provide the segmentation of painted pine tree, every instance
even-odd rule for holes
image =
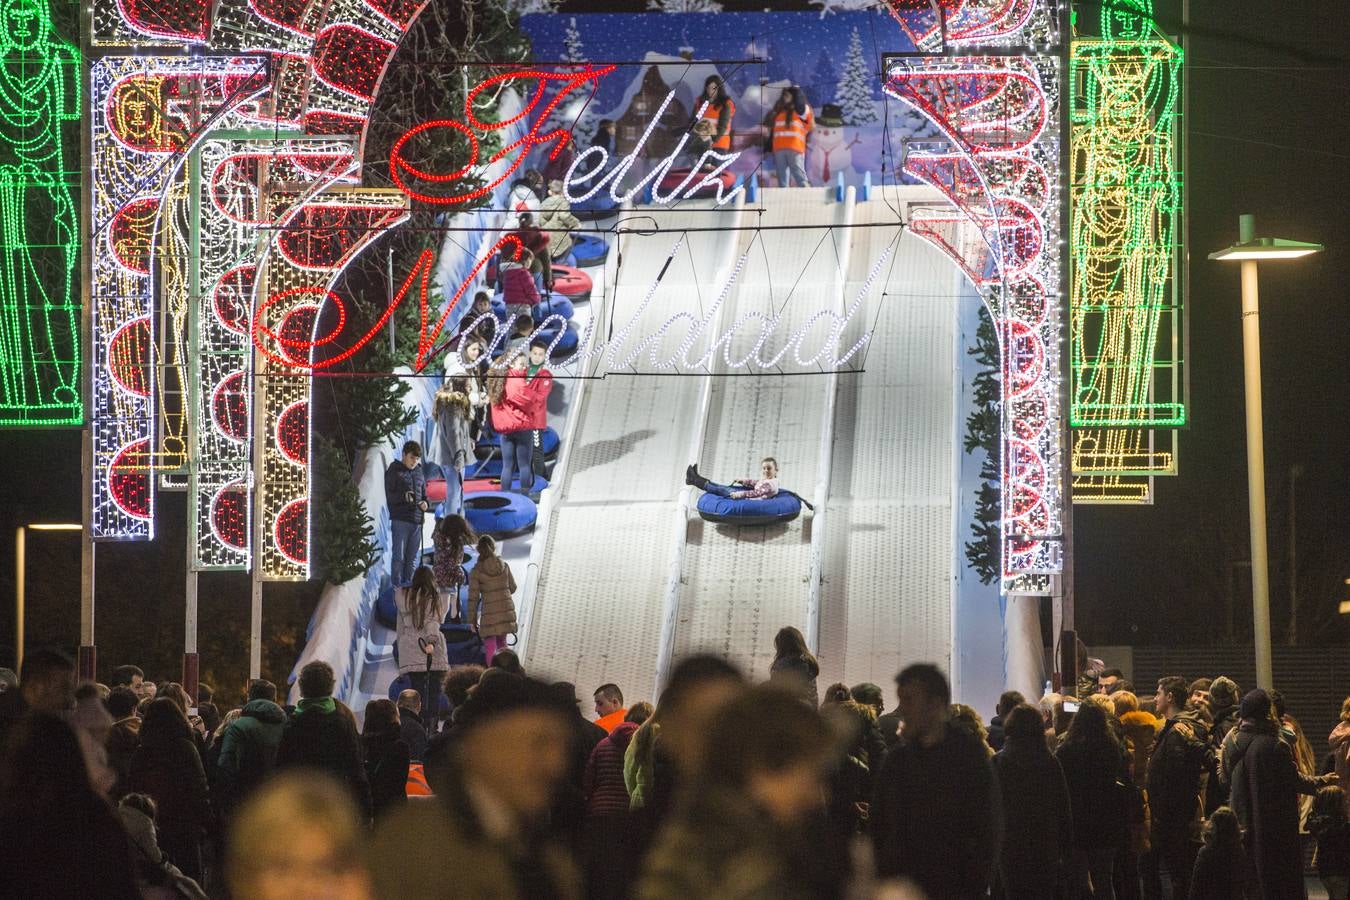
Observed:
[[[569,129],[575,138],[578,149],[583,150],[589,146],[598,126],[599,118],[595,105],[588,91],[583,89],[574,94],[575,99],[560,106],[554,114],[555,126]],[[564,51],[561,62],[579,64],[589,63],[575,17],[570,17],[564,31]]]
[[[850,126],[860,126],[875,123],[878,119],[872,92],[874,76],[864,55],[859,29],[853,27],[848,51],[835,100],[841,111],[844,124]]]
[[[648,0],[647,6],[648,10],[670,13],[719,13],[723,11],[721,4],[715,0]]]
[[[821,48],[812,72],[810,85],[806,85],[809,101],[817,106],[827,97],[832,97],[837,89],[838,81],[838,74],[833,62],[827,50]]]
[[[582,63],[588,61],[585,54],[580,34],[575,17],[570,17],[564,32],[564,51],[563,62]]]
[[[880,5],[878,0],[811,0],[812,5],[820,7],[822,17],[832,13],[873,9]]]

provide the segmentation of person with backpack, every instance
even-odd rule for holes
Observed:
[[[439,709],[441,684],[449,665],[446,654],[446,643],[440,629],[448,611],[448,596],[439,590],[432,567],[422,566],[417,569],[410,588],[396,593],[397,611],[397,650],[400,674],[409,676],[413,686],[421,695],[423,708],[434,712]]]
[[[470,574],[466,622],[475,628],[483,642],[485,658],[490,665],[498,650],[506,648],[506,636],[515,634],[517,630],[516,610],[512,596],[517,588],[509,565],[496,554],[496,541],[490,535],[482,535],[477,544],[479,558]]]

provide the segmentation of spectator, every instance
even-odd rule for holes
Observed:
[[[1204,706],[1208,711],[1210,703],[1210,688],[1212,684],[1212,679],[1206,678],[1199,678],[1190,683],[1189,688],[1188,705]]]
[[[557,789],[567,773],[570,721],[578,711],[549,686],[517,676],[485,677],[455,715],[455,757],[442,782],[434,783],[436,801],[410,805],[388,817],[376,830],[371,849],[376,896],[425,898],[449,896],[495,898],[533,897],[569,900],[582,896],[579,874],[566,852],[548,840],[542,827]],[[408,864],[434,858],[435,865]]]
[[[508,673],[524,677],[526,673],[516,653],[509,649],[500,649],[492,655],[489,668],[502,670]]]
[[[204,752],[207,734],[205,723],[201,716],[194,711],[193,702],[181,684],[177,682],[169,682],[162,685],[158,691],[158,697],[168,697],[177,705],[189,724],[192,738],[195,746],[200,754]]]
[[[885,709],[883,690],[877,685],[869,682],[861,682],[850,689],[850,696],[854,701],[871,707],[877,717],[881,716]]]
[[[39,649],[26,654],[23,661],[18,689],[0,693],[0,747],[9,729],[29,710],[61,715],[67,714],[74,704],[75,668],[71,660],[57,651]]]
[[[377,818],[405,805],[407,801],[406,790],[410,760],[409,748],[401,736],[398,706],[387,698],[368,701],[365,710],[362,743],[366,772],[370,785],[373,811]]]
[[[146,680],[142,680],[141,687],[139,694],[143,702],[147,702],[156,698],[158,691],[158,686],[154,681]]]
[[[111,688],[122,686],[129,688],[140,697],[144,680],[144,673],[142,669],[134,665],[123,665],[115,668],[108,683]]]
[[[1207,819],[1202,832],[1203,844],[1199,850],[1190,882],[1189,900],[1243,900],[1247,895],[1246,863],[1238,821],[1232,810],[1227,807],[1220,807]]]
[[[593,695],[596,723],[608,733],[612,733],[615,727],[624,721],[627,711],[623,704],[623,694],[616,684],[607,683],[597,688]]]
[[[448,611],[449,595],[438,590],[436,577],[432,567],[420,566],[414,573],[411,586],[406,590],[397,593],[397,624],[396,649],[400,675],[408,675],[414,688],[422,695],[424,708],[438,710],[440,701],[440,686],[449,667],[445,638],[440,629]]]
[[[1120,688],[1118,686],[1123,679],[1123,672],[1117,668],[1105,668],[1100,673],[1097,680],[1097,690],[1104,694],[1110,695]]]
[[[819,673],[819,664],[808,648],[805,639],[800,630],[791,625],[779,629],[774,639],[775,655],[770,667],[770,682],[779,683],[786,689],[794,692],[814,709],[819,704],[816,680]]]
[[[214,690],[210,685],[204,682],[199,682],[197,690],[197,708],[205,729],[205,734],[208,739],[213,735],[221,720],[221,715],[214,702]]]
[[[107,688],[100,684],[85,682],[75,690],[75,706],[68,716],[69,723],[76,728],[86,759],[86,764],[92,786],[103,795],[111,797],[118,781],[118,775],[110,764],[107,745],[112,729],[112,718],[105,707],[102,697]]]
[[[273,771],[287,718],[284,710],[276,703],[277,687],[268,680],[256,679],[249,682],[246,702],[238,718],[225,727],[221,736],[221,747],[217,765],[223,790],[222,805],[228,810],[236,809]]]
[[[827,706],[833,706],[848,702],[852,699],[848,686],[841,682],[836,682],[826,687],[823,694],[820,705],[822,709]]]
[[[731,699],[711,716],[707,741],[719,751],[705,755],[699,767],[702,789],[690,796],[657,840],[645,862],[636,895],[639,900],[682,900],[693,897],[768,897],[788,899],[809,897],[801,869],[809,860],[805,824],[817,808],[831,754],[831,735],[817,712],[801,703],[797,692],[786,692],[774,685],[764,685]]]
[[[1209,740],[1213,755],[1209,768],[1205,799],[1205,812],[1207,817],[1217,808],[1228,804],[1229,794],[1228,786],[1218,778],[1217,765],[1224,739],[1236,726],[1240,717],[1238,706],[1239,697],[1237,684],[1225,676],[1219,676],[1209,685],[1209,706],[1212,723]]]
[[[1074,849],[1069,877],[1072,897],[1114,898],[1113,865],[1119,848],[1125,844],[1128,815],[1124,786],[1128,779],[1124,753],[1109,725],[1107,715],[1101,706],[1084,703],[1075,715],[1057,755],[1068,788],[1074,825]]]
[[[543,165],[541,176],[551,189],[553,184],[561,185],[576,157],[576,146],[574,136],[569,132],[559,143],[554,151],[549,153]],[[547,211],[547,198],[545,198],[543,209]]]
[[[1346,900],[1350,893],[1350,824],[1347,820],[1346,809],[1346,794],[1339,785],[1329,785],[1320,788],[1314,801],[1312,814],[1309,819],[1309,830],[1316,839],[1317,845],[1314,862],[1316,869],[1330,900]]]
[[[446,380],[435,394],[432,416],[436,423],[443,471],[445,475],[447,493],[443,509],[455,515],[463,512],[463,472],[474,459],[475,444],[473,435],[474,409],[468,391],[472,379],[466,376]],[[482,345],[473,342],[481,353]]]
[[[1154,700],[1155,710],[1164,721],[1157,735],[1148,761],[1147,786],[1151,815],[1150,852],[1141,859],[1141,872],[1146,888],[1145,895],[1151,897],[1164,869],[1171,883],[1173,897],[1187,896],[1200,822],[1201,794],[1210,751],[1207,741],[1208,731],[1203,720],[1196,712],[1186,709],[1189,691],[1186,681],[1178,676],[1160,679]]]
[[[654,707],[650,702],[644,701],[640,701],[630,706],[624,721],[634,723],[640,727],[643,724],[651,717],[654,711]]]
[[[408,747],[410,760],[414,762],[422,762],[425,757],[428,741],[428,735],[421,716],[421,695],[415,690],[407,689],[400,692],[397,701],[400,724],[400,735]]]
[[[447,673],[442,688],[451,706],[451,724],[445,729],[430,736],[424,756],[424,773],[431,786],[449,776],[447,771],[453,764],[453,746],[455,734],[453,723],[454,712],[465,704],[471,691],[477,686],[486,668],[480,665],[453,666]]]
[[[526,266],[536,287],[540,292],[553,290],[554,282],[551,265],[550,236],[537,225],[534,212],[522,212],[519,217],[519,225],[513,233],[520,241],[524,249],[532,256]],[[543,186],[541,181],[539,192],[542,199],[543,193]]]
[[[138,700],[133,690],[124,684],[111,689],[105,704],[113,721],[107,742],[108,761],[118,779],[112,795],[119,796],[127,791],[126,782],[129,775],[131,757],[139,745],[140,719],[136,714]]]
[[[501,489],[506,492],[516,491],[537,501],[539,496],[534,489],[535,476],[542,467],[535,464],[536,456],[542,460],[542,435],[547,426],[547,402],[553,386],[553,375],[546,366],[548,359],[548,341],[541,339],[530,341],[528,363],[513,363],[507,374],[501,403],[493,407],[493,427],[499,432],[502,457]],[[519,485],[514,489],[511,484],[518,475]]]
[[[192,729],[178,704],[172,697],[164,696],[151,701],[146,710],[140,733],[140,744],[131,759],[128,786],[132,791],[152,796],[158,808],[159,843],[171,861],[189,878],[201,883],[203,874],[202,845],[212,822],[208,788],[202,761],[192,737]]]
[[[568,718],[571,732],[569,743],[569,764],[565,779],[559,786],[550,819],[554,834],[564,836],[571,843],[580,837],[586,809],[584,781],[587,764],[593,749],[608,735],[604,728],[585,718],[580,709],[580,702],[574,685],[568,682],[556,682],[551,686],[561,698],[570,702],[574,714]]]
[[[1025,703],[1025,698],[1020,692],[1013,690],[1004,692],[1000,697],[996,707],[996,714],[990,721],[987,731],[987,739],[990,746],[996,752],[1002,749],[1004,741],[1004,719],[1011,710],[1017,706]]]
[[[588,897],[598,900],[616,900],[624,896],[627,880],[622,873],[633,865],[628,825],[630,802],[624,779],[624,755],[641,723],[625,716],[593,749],[588,760],[583,780],[583,794],[586,807],[583,859]]]
[[[290,772],[261,787],[241,808],[232,825],[228,846],[227,871],[230,894],[233,900],[296,900],[300,897],[330,900],[371,900],[370,880],[362,864],[364,841],[356,808],[348,791],[327,776],[316,772]]]
[[[953,704],[951,708],[951,725],[966,731],[977,739],[983,747],[988,755],[992,757],[994,751],[988,741],[988,734],[978,713],[974,708],[964,704]]]
[[[485,658],[495,666],[497,654],[506,648],[506,636],[516,634],[517,628],[516,610],[512,596],[517,588],[510,566],[496,554],[496,541],[489,534],[479,537],[477,548],[479,555],[469,579],[466,622],[477,629],[479,636],[483,641]]]
[[[836,733],[843,751],[835,753],[826,795],[825,822],[835,843],[835,853],[847,853],[847,845],[865,826],[874,785],[873,773],[880,767],[880,755],[873,761],[873,752],[869,745],[870,728],[874,728],[875,717],[871,708],[850,699],[840,701],[821,708]]]
[[[415,441],[407,441],[403,446],[400,458],[392,461],[385,472],[385,494],[392,532],[392,550],[391,583],[395,588],[409,586],[421,555],[422,549],[424,516],[429,506],[426,496],[426,477],[421,465],[422,447]]]
[[[597,743],[588,760],[583,785],[583,789],[588,817],[596,818],[619,817],[620,813],[627,814],[629,807],[629,797],[624,781],[624,756],[633,736],[641,724],[624,719],[611,729],[604,739]]]
[[[339,705],[332,695],[335,679],[332,668],[325,662],[315,660],[302,668],[298,681],[301,697],[294,714],[285,724],[277,755],[276,766],[280,769],[298,767],[311,768],[326,772],[345,784],[366,820],[371,816],[371,795],[354,720],[349,711]]]
[[[0,695],[7,691],[17,689],[18,685],[18,675],[13,669],[6,667],[0,667]]]
[[[899,710],[903,726],[900,742],[888,753],[876,778],[876,792],[870,808],[870,828],[879,876],[910,878],[931,897],[966,898],[986,895],[995,866],[1002,811],[986,750],[975,737],[950,724],[950,690],[945,676],[931,664],[911,665],[897,675]]]
[[[998,871],[1001,896],[1014,900],[1050,900],[1063,883],[1068,854],[1074,845],[1071,804],[1061,765],[1046,747],[1040,715],[1034,707],[1021,703],[1006,711],[1003,725],[1004,745],[992,761],[999,785],[1006,829],[1000,853]]]
[[[549,240],[548,245],[552,264],[576,265],[576,257],[572,252],[574,240],[572,234],[574,230],[580,227],[581,223],[571,211],[570,204],[564,192],[564,186],[562,180],[550,180],[549,185],[549,194],[542,203],[540,214],[540,226],[545,229]]]
[[[434,555],[433,568],[437,589],[445,594],[444,609],[453,611],[454,616],[463,615],[464,611],[458,608],[459,588],[467,582],[464,566],[465,549],[477,542],[477,537],[462,514],[450,514],[439,520],[433,534]]]
[[[514,323],[520,315],[532,315],[532,309],[541,302],[541,296],[530,271],[535,256],[527,249],[522,249],[513,257],[504,253],[499,266],[499,278],[508,321]]]
[[[137,879],[146,900],[154,898],[190,898],[194,900],[207,900],[207,896],[198,883],[187,877],[163,854],[159,845],[156,825],[157,807],[153,798],[144,794],[131,793],[121,799],[117,811],[123,826],[131,840],[136,862]]]
[[[1298,771],[1290,748],[1280,737],[1274,707],[1266,691],[1258,689],[1245,695],[1240,705],[1240,724],[1224,741],[1219,773],[1230,783],[1233,813],[1237,816],[1260,895],[1267,898],[1303,897],[1303,883],[1298,794],[1315,795],[1321,785],[1336,781],[1336,775],[1309,777]]]
[[[137,886],[130,842],[113,809],[91,786],[82,751],[74,729],[57,716],[39,709],[15,721],[9,731],[4,758],[0,760],[0,819],[5,832],[0,844],[0,896],[38,900],[97,897],[101,900],[139,900],[142,896]],[[31,655],[25,657],[24,670],[28,670]]]
[[[1317,760],[1311,746],[1298,721],[1288,713],[1282,693],[1276,689],[1268,692],[1275,711],[1276,721],[1280,728],[1280,737],[1291,749],[1296,766],[1301,774],[1310,779],[1318,774]],[[1305,795],[1299,798],[1299,815],[1300,831],[1306,831],[1306,822],[1311,812],[1313,797]]]
[[[1335,771],[1339,779],[1346,787],[1350,787],[1350,695],[1342,701],[1338,722],[1329,736],[1329,743]],[[1348,802],[1346,812],[1350,816],[1350,802]]]

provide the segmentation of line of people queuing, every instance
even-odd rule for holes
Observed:
[[[583,713],[573,684],[529,677],[510,648],[495,652],[490,665],[451,666],[439,680],[450,713],[424,707],[417,689],[366,705],[363,724],[334,695],[334,671],[321,661],[301,669],[295,708],[279,706],[274,685],[251,681],[245,705],[221,715],[207,688],[192,706],[178,684],[152,688],[134,665],[115,669],[109,686],[76,683],[70,659],[48,650],[28,654],[18,684],[1,694],[0,896],[53,897],[621,898],[1044,897],[1303,898],[1302,822],[1316,838],[1318,870],[1331,898],[1344,898],[1350,867],[1346,796],[1337,782],[1350,764],[1350,697],[1343,707],[1324,774],[1304,771],[1301,732],[1271,691],[1240,692],[1231,679],[1161,679],[1150,699],[1109,671],[1080,698],[1048,694],[1034,707],[1013,691],[1003,695],[988,727],[971,707],[952,703],[947,679],[935,665],[913,664],[896,675],[894,712],[875,684],[817,686],[820,667],[797,628],[779,631],[768,683],[752,685],[739,669],[719,656],[692,656],[675,665],[656,705],[626,702],[619,685],[603,684],[591,694],[594,719]]]

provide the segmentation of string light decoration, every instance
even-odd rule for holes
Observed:
[[[1062,570],[1062,518],[1065,487],[1061,474],[1059,375],[1061,324],[1059,137],[1061,71],[1052,47],[1018,56],[960,56],[951,48],[946,56],[911,57],[892,66],[886,74],[885,91],[922,113],[938,130],[945,140],[909,146],[903,171],[937,188],[951,202],[952,209],[917,209],[912,215],[910,229],[951,257],[978,288],[994,322],[1000,345],[1002,393],[1000,429],[1002,588],[1007,593],[1044,594],[1051,590],[1051,577]],[[939,0],[945,16],[946,49],[969,44],[1033,45],[1056,38],[1053,12],[1038,0],[985,3]],[[927,5],[894,0],[889,6],[919,48],[931,52],[944,49],[942,20]]]
[[[63,134],[80,115],[80,51],[57,35],[47,6],[33,1],[7,3],[0,32],[0,240],[6,250],[0,258],[0,426],[39,426],[78,425],[84,420],[80,388],[79,289],[74,280],[79,254],[78,210],[73,195],[80,182],[76,159],[69,159]]]
[[[1102,12],[1099,39],[1075,39],[1070,58],[1072,82],[1081,86],[1072,115],[1071,190],[1071,246],[1073,257],[1070,341],[1072,384],[1074,502],[1093,503],[1150,502],[1152,476],[1176,474],[1175,454],[1169,449],[1155,448],[1156,429],[1180,427],[1187,422],[1180,372],[1181,300],[1175,277],[1181,209],[1181,174],[1177,165],[1176,124],[1178,120],[1182,55],[1179,48],[1154,33],[1146,0],[1138,0],[1138,12],[1116,7]]]

